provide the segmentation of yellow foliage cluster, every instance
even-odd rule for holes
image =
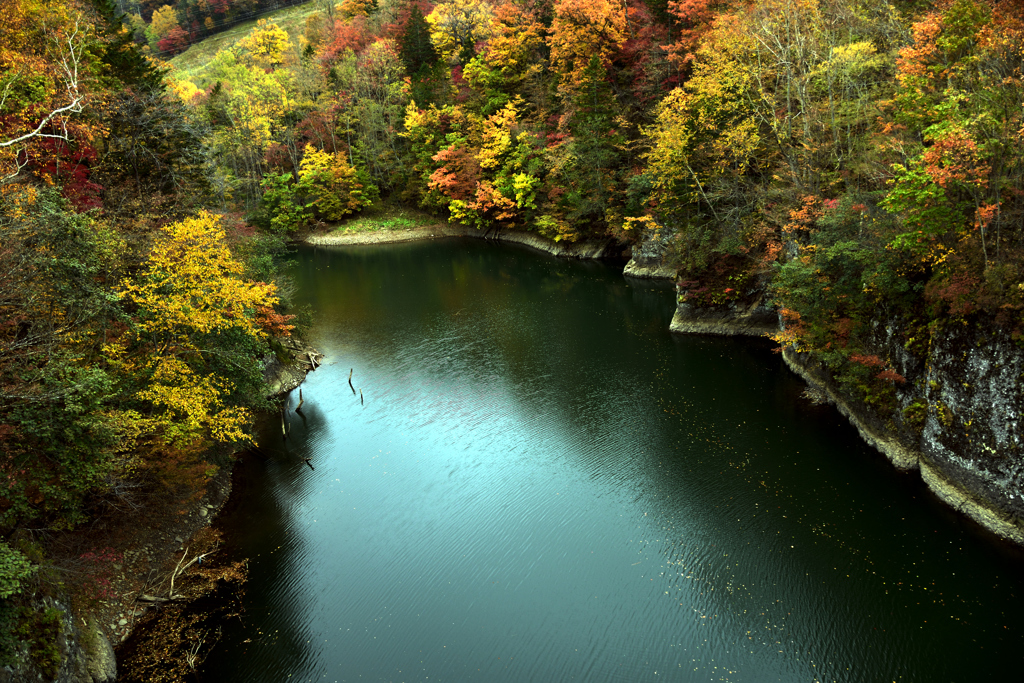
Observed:
[[[196,217],[173,223],[163,228],[163,234],[154,246],[141,279],[123,281],[120,290],[122,295],[137,305],[145,314],[139,326],[140,331],[161,340],[160,348],[168,348],[173,345],[188,345],[191,338],[198,333],[215,333],[235,328],[256,337],[264,334],[252,318],[256,306],[277,303],[276,286],[267,283],[246,281],[241,278],[243,266],[230,252],[217,216],[204,211]]]
[[[179,27],[176,10],[170,5],[164,5],[153,12],[150,28],[158,39],[164,38],[174,29]]]
[[[430,14],[425,18],[430,27],[430,35],[432,43],[439,54],[450,63],[467,61],[472,55],[475,44],[488,39],[493,34],[495,19],[494,12],[489,4],[483,0],[451,0],[437,4]]]
[[[166,225],[153,248],[139,277],[122,281],[118,292],[138,308],[135,343],[146,354],[140,359],[127,360],[124,348],[106,348],[108,357],[128,372],[148,378],[146,386],[135,395],[153,406],[153,413],[146,417],[132,413],[121,415],[125,433],[157,435],[160,440],[181,449],[207,437],[219,442],[232,442],[246,439],[243,429],[251,417],[244,408],[225,406],[223,397],[233,389],[231,382],[213,373],[198,374],[189,363],[203,359],[200,336],[235,331],[258,339],[266,334],[256,321],[258,309],[278,303],[274,284],[244,280],[242,264],[231,255],[217,216],[203,211],[198,216]]]
[[[275,23],[261,18],[250,34],[238,42],[237,46],[257,65],[274,69],[283,63],[291,45],[287,32]]]
[[[561,0],[555,4],[555,15],[548,40],[551,50],[551,63],[562,76],[560,86],[564,91],[572,91],[591,59],[595,54],[603,63],[627,38],[625,5],[607,0]]]
[[[479,155],[480,166],[485,169],[498,168],[503,162],[504,158],[513,147],[513,138],[512,129],[519,121],[524,103],[521,97],[517,96],[497,112],[483,120],[480,150]]]
[[[310,143],[305,149],[299,172],[299,186],[309,192],[312,197],[312,206],[320,217],[329,221],[336,221],[371,204],[364,192],[363,184],[359,182],[356,171],[349,163],[347,156],[344,152],[331,153],[317,149]]]
[[[243,429],[251,420],[247,410],[239,407],[224,407],[222,396],[231,390],[230,383],[212,373],[205,376],[198,375],[188,365],[179,359],[166,357],[158,360],[150,386],[138,393],[138,398],[148,401],[158,409],[164,409],[161,418],[153,422],[152,427],[161,429],[163,440],[176,447],[186,447],[207,434],[216,442],[236,442],[248,439]]]

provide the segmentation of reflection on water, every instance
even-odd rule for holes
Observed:
[[[1023,608],[1020,559],[932,501],[913,478],[899,476],[832,411],[800,400],[801,385],[761,341],[669,336],[672,291],[631,280],[600,264],[560,261],[522,249],[475,242],[448,241],[372,248],[303,250],[296,271],[302,299],[317,311],[313,341],[328,359],[306,382],[302,415],[289,411],[292,437],[283,442],[276,416],[260,439],[261,456],[241,464],[234,506],[224,518],[234,551],[252,558],[244,624],[232,627],[206,666],[205,681],[568,681],[786,681],[981,680],[1019,671]]]

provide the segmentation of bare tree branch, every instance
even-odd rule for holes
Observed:
[[[73,29],[66,37],[60,38],[51,36],[56,52],[56,60],[59,71],[58,76],[66,92],[66,104],[55,108],[46,115],[34,129],[10,140],[0,140],[0,149],[13,147],[37,138],[59,139],[69,142],[68,122],[70,115],[82,113],[85,96],[80,92],[79,77],[79,66],[85,47],[78,20]],[[15,160],[15,170],[0,177],[0,184],[16,178],[27,163],[19,159],[20,153]],[[7,99],[11,88],[20,76],[16,75],[5,84],[0,100],[0,105]],[[59,127],[59,132],[53,133],[43,131],[52,123]]]

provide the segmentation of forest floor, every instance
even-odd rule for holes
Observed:
[[[209,524],[230,495],[232,459],[225,451],[217,457],[223,463],[208,481],[198,486],[140,487],[109,493],[93,506],[91,521],[70,531],[47,534],[38,538],[48,558],[39,576],[56,596],[67,596],[79,635],[66,634],[98,658],[101,668],[114,665],[104,653],[98,635],[102,634],[114,649],[118,659],[118,681],[133,680],[121,675],[119,647],[137,626],[171,603],[171,594],[187,600],[213,586],[227,576],[229,566],[216,556],[221,539]],[[190,559],[205,553],[210,560],[186,567]]]

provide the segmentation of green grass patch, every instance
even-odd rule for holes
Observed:
[[[337,225],[334,229],[333,233],[346,234],[414,229],[441,225],[443,221],[429,214],[409,208],[384,205],[386,206],[376,207]]]
[[[309,2],[303,4],[285,8],[239,24],[190,46],[187,50],[168,61],[172,69],[172,76],[176,79],[190,81],[202,90],[211,84],[205,73],[209,64],[217,52],[231,47],[247,35],[256,25],[257,19],[265,19],[275,23],[287,32],[293,45],[298,49],[298,37],[304,33],[306,17],[316,13],[315,3]]]

